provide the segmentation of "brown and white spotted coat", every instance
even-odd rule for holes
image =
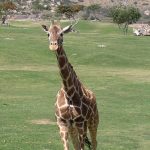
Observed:
[[[62,29],[59,25],[53,22],[49,29],[44,25],[42,25],[44,29],[47,33],[49,38],[50,44],[49,46],[50,50],[54,51],[55,52],[58,63],[58,65],[63,84],[62,88],[58,91],[56,102],[55,107],[56,105],[56,113],[57,123],[60,130],[61,139],[62,139],[64,147],[64,150],[69,150],[68,136],[70,135],[71,138],[73,143],[74,147],[75,150],[84,150],[84,147],[85,139],[87,136],[87,129],[89,129],[92,145],[92,150],[96,150],[97,144],[96,137],[99,120],[98,112],[96,103],[96,99],[92,91],[88,90],[80,81],[77,76],[71,64],[70,64],[63,48],[63,34],[66,33],[70,32],[72,29],[72,25],[66,27]]]

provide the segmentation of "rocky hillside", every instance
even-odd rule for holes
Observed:
[[[132,5],[137,7],[143,10],[144,9],[150,9],[150,0],[25,0],[27,1],[21,0],[11,0],[20,5],[29,5],[37,1],[38,2],[41,4],[47,5],[51,4],[58,5],[61,3],[67,4],[70,3],[76,3],[84,5],[99,4],[103,7],[113,6],[113,5],[121,3],[127,5]]]
[[[127,5],[131,5],[139,7],[141,9],[146,9],[150,8],[150,0],[76,0],[79,2],[83,4],[88,5],[95,3],[98,3],[103,7],[111,6],[116,4],[121,3]]]
[[[150,0],[25,0],[11,0],[16,4],[18,11],[17,9],[16,14],[21,14],[19,15],[25,14],[29,14],[29,15],[38,13],[38,14],[42,12],[43,14],[43,10],[48,10],[46,15],[50,14],[48,13],[50,12],[55,13],[55,8],[62,3],[63,4],[79,4],[87,6],[89,5],[96,4],[101,4],[99,5],[103,8],[107,8],[112,7],[112,6],[120,3],[121,4],[128,5],[132,5],[139,8],[141,10],[142,14],[146,14],[145,15],[150,17]]]

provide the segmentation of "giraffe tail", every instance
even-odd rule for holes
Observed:
[[[90,150],[92,150],[92,145],[87,136],[86,136],[84,140],[84,141],[86,145],[89,149]]]

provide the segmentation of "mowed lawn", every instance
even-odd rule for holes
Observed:
[[[76,27],[79,33],[71,33],[64,36],[64,47],[71,63],[74,67],[81,81],[96,94],[98,107],[100,116],[100,123],[97,136],[98,142],[98,146],[97,150],[149,150],[150,146],[150,37],[137,37],[132,35],[132,29],[130,29],[128,35],[125,36],[114,24],[98,22],[90,22],[80,21]],[[41,23],[26,21],[28,22],[12,22],[10,27],[0,27],[0,150],[62,150],[63,148],[58,129],[56,125],[54,113],[54,105],[57,92],[61,86],[61,80],[58,69],[55,54],[48,49],[48,40],[47,35],[41,30]],[[68,24],[63,22],[63,26]]]

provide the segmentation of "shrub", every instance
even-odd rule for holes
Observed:
[[[141,15],[138,9],[134,7],[130,6],[117,5],[119,6],[115,6],[111,8],[110,14],[111,18],[112,16],[113,22],[118,24],[118,25],[120,29],[121,25],[124,25],[123,28],[124,33],[127,33],[128,29],[128,25],[134,23],[138,21],[141,16]]]
[[[63,15],[64,15],[68,18],[71,19],[69,18],[74,18],[75,16],[79,11],[83,10],[83,6],[81,5],[59,5],[56,10],[57,13]]]

